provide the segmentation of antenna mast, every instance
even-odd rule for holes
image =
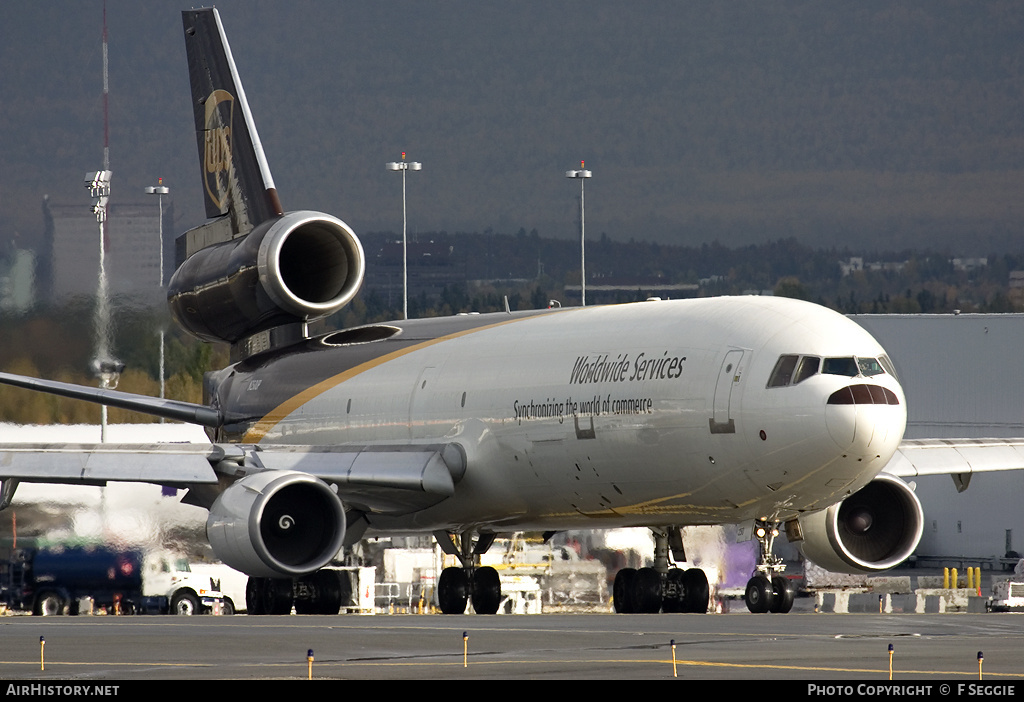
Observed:
[[[104,123],[104,153],[102,170],[86,174],[85,183],[93,199],[92,208],[99,226],[99,262],[96,306],[94,315],[96,354],[92,362],[92,370],[99,379],[101,388],[116,388],[123,364],[112,357],[110,347],[111,343],[109,295],[105,259],[108,244],[106,227],[111,175],[109,160],[108,66],[106,6],[104,1],[103,12],[103,101]],[[107,408],[105,404],[101,408],[101,442],[106,442]]]

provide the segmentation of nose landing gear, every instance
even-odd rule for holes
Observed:
[[[787,613],[792,609],[795,593],[789,582],[782,574],[785,568],[782,559],[772,553],[773,540],[778,534],[778,523],[760,519],[754,526],[754,535],[759,543],[759,557],[755,575],[747,583],[744,599],[750,612],[755,613]]]

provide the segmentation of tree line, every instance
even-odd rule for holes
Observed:
[[[1024,254],[994,254],[970,266],[956,265],[947,254],[933,252],[814,249],[791,239],[735,248],[713,244],[689,247],[635,241],[619,242],[600,235],[587,248],[588,281],[636,281],[635,290],[627,286],[604,303],[646,299],[645,286],[653,281],[696,284],[693,296],[768,294],[805,299],[847,314],[935,314],[961,312],[1005,313],[1024,311],[1024,297],[1009,285],[1011,271],[1024,270]],[[422,289],[409,299],[410,317],[442,316],[467,312],[493,312],[511,310],[544,308],[552,299],[569,306],[565,285],[579,284],[579,243],[574,241],[547,239],[521,229],[514,234],[438,233],[419,235],[436,243],[435,250],[448,251],[451,260],[429,263],[451,273],[432,290]],[[113,352],[126,365],[117,389],[148,395],[159,394],[159,329],[166,329],[166,397],[192,402],[203,401],[203,373],[227,365],[230,352],[225,345],[201,342],[176,328],[164,308],[142,308],[123,300],[114,303]],[[97,384],[88,371],[93,352],[93,299],[82,296],[58,306],[39,306],[26,315],[0,314],[0,370],[87,385]],[[99,422],[99,407],[94,405],[0,385],[0,421],[33,424]],[[312,326],[318,332],[401,318],[401,299],[368,284],[346,309]],[[369,258],[395,240],[393,233],[369,234],[364,241]],[[110,422],[155,422],[150,416],[111,408]],[[840,264],[856,256],[865,260],[865,269],[845,273]],[[872,269],[870,262],[888,264]]]

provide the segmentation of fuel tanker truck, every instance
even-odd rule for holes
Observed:
[[[185,615],[219,611],[223,596],[210,577],[191,573],[186,559],[169,551],[119,550],[104,546],[61,546],[57,547],[14,549],[8,561],[0,563],[0,602],[11,611],[21,611],[43,616],[85,613],[89,611],[116,614],[167,613]]]

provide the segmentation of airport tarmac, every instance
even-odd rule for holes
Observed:
[[[983,651],[982,673],[985,681],[1024,685],[1024,617],[1016,614],[950,614],[926,615],[821,614],[796,612],[786,615],[614,615],[610,614],[490,616],[400,615],[266,616],[5,617],[0,620],[0,677],[6,680],[104,681],[109,680],[305,680],[310,672],[306,651],[313,649],[313,679],[520,679],[524,680],[673,679],[673,651],[670,642],[675,640],[675,674],[679,679],[889,681],[889,644],[893,644],[893,680],[978,681],[978,652]]]

